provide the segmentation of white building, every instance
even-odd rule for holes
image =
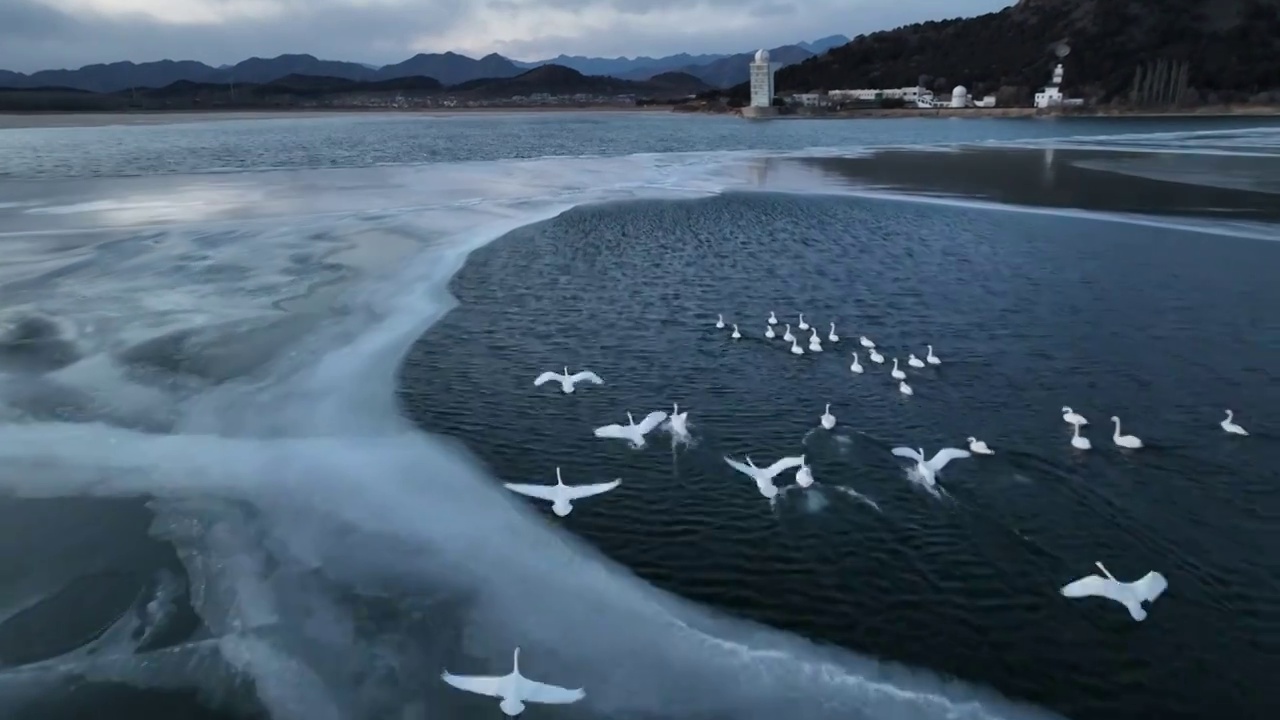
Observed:
[[[750,107],[771,107],[775,92],[774,77],[774,68],[769,59],[769,54],[767,50],[761,49],[756,52],[753,62],[749,64],[750,76]]]
[[[953,90],[950,102],[950,107],[955,108],[962,108],[969,107],[970,103],[967,89],[963,86],[956,86]]]
[[[1060,88],[1064,74],[1063,64],[1058,63],[1053,72],[1051,83],[1036,93],[1034,97],[1034,106],[1040,109],[1060,106],[1064,104],[1065,100]]]
[[[818,107],[826,105],[827,98],[825,94],[819,93],[798,93],[791,96],[792,102],[799,104],[804,107]]]

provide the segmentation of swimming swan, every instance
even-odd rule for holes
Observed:
[[[739,339],[742,337],[738,328],[736,322],[733,326],[733,331],[730,337],[734,339]]]
[[[891,376],[893,379],[901,381],[906,379],[906,375],[904,371],[900,370],[898,364],[898,360],[895,356],[893,360],[893,368],[891,372]]]
[[[791,342],[795,341],[795,336],[792,334],[791,329],[789,324],[785,324],[785,332],[782,338],[784,341]]]
[[[849,368],[852,373],[860,374],[864,372],[864,368],[859,361],[857,352],[852,352],[853,360]]]
[[[937,365],[941,364],[941,360],[934,354],[933,350],[933,346],[931,344],[927,346],[927,355],[925,359],[928,364],[933,365]]]
[[[913,389],[904,381],[899,382],[899,390],[902,394],[910,396],[914,394]]]
[[[724,461],[736,470],[752,478],[763,496],[770,499],[776,497],[778,490],[772,480],[784,470],[794,467],[802,467],[805,463],[805,455],[782,458],[766,468],[758,468],[747,455],[745,464],[732,459],[726,456]]]
[[[774,327],[771,325],[767,325],[766,328],[765,337],[768,339],[773,339],[776,337],[776,333],[774,331]]]
[[[873,362],[880,364],[884,364],[884,357],[876,349],[872,348],[869,352],[869,359]]]
[[[953,448],[941,448],[928,462],[924,458],[922,448],[918,450],[905,447],[896,447],[891,450],[892,454],[913,460],[917,463],[915,469],[928,485],[935,485],[937,475],[951,460],[971,457],[970,451]]]
[[[1245,436],[1250,435],[1243,427],[1233,421],[1233,411],[1227,408],[1226,412],[1227,416],[1225,420],[1221,421],[1220,425],[1225,432]]]
[[[1151,571],[1137,581],[1129,582],[1120,582],[1099,562],[1094,564],[1105,574],[1106,578],[1092,574],[1063,586],[1059,591],[1064,597],[1077,598],[1092,596],[1110,599],[1125,606],[1135,621],[1142,621],[1148,616],[1142,602],[1152,603],[1169,587],[1166,578],[1159,572]]]
[[[1080,435],[1080,430],[1081,424],[1075,423],[1077,424],[1073,424],[1073,434],[1071,442],[1072,446],[1078,449],[1083,450],[1091,449],[1091,443],[1089,439]]]
[[[805,488],[809,487],[814,484],[814,480],[811,468],[806,464],[802,464],[797,470],[795,474],[795,480],[798,487]]]
[[[989,448],[987,444],[983,441],[978,440],[974,437],[968,437],[969,449],[973,454],[993,455],[994,451]]]
[[[583,689],[570,689],[530,680],[520,673],[518,660],[520,651],[518,647],[514,651],[512,672],[504,676],[476,676],[454,675],[445,670],[440,677],[448,684],[463,691],[501,699],[499,706],[502,712],[510,717],[517,717],[524,711],[526,702],[545,704],[572,704],[586,697]]]
[[[799,320],[798,329],[802,330],[807,330],[811,327],[804,319],[803,313],[799,313]]]
[[[544,485],[509,483],[503,483],[507,489],[526,496],[552,502],[552,510],[557,516],[564,517],[572,511],[572,501],[601,494],[618,487],[620,479],[605,483],[568,486],[563,483],[560,468],[556,467],[557,484],[553,485]]]
[[[1112,416],[1111,419],[1115,426],[1113,434],[1113,440],[1116,445],[1121,447],[1134,449],[1143,447],[1142,441],[1137,437],[1133,435],[1122,435],[1120,428],[1120,419],[1116,416]]]
[[[1083,416],[1073,411],[1071,407],[1067,406],[1062,407],[1063,419],[1066,423],[1077,425],[1087,425],[1088,423],[1087,419]]]
[[[726,326],[722,314],[718,314],[718,318],[717,322],[715,326],[718,329],[724,329]]]
[[[908,365],[909,365],[915,368],[924,368],[925,366],[924,362],[911,353],[908,358]]]
[[[792,336],[791,341],[790,353],[797,355],[801,355],[804,354],[804,350],[799,346],[795,338]]]
[[[596,428],[593,433],[596,437],[628,440],[634,449],[639,449],[645,445],[645,435],[654,429],[668,417],[664,411],[655,411],[648,414],[641,423],[636,424],[631,413],[627,412],[629,424],[625,426],[617,424],[612,424]]]
[[[869,349],[873,349],[876,347],[875,343],[870,340],[865,336],[860,336],[860,344],[865,348]]]
[[[830,430],[836,425],[836,417],[829,413],[830,403],[826,403],[824,412],[820,417],[821,426],[825,429]]]
[[[769,317],[767,322],[770,326],[775,325],[779,322],[778,321],[774,312],[770,311]]]
[[[836,343],[839,341],[839,337],[835,331],[835,323],[831,321],[829,333],[827,338],[829,342]]]
[[[571,376],[565,366],[563,374],[547,371],[538,376],[534,382],[534,386],[540,386],[550,381],[554,380],[559,382],[564,393],[573,393],[577,383],[584,381],[599,385],[604,381],[596,374],[588,370],[583,370]]]
[[[809,352],[822,352],[822,348],[820,339],[817,334],[816,329],[812,329],[810,338],[809,339]]]

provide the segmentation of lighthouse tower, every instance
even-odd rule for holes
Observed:
[[[757,108],[771,108],[775,92],[774,79],[774,69],[770,61],[768,50],[760,49],[755,53],[754,60],[749,64],[750,78],[750,106]]]

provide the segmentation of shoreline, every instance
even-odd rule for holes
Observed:
[[[776,120],[799,119],[845,119],[934,117],[1033,118],[1167,118],[1280,117],[1280,106],[1268,105],[1248,105],[1242,106],[1220,105],[1198,109],[1156,110],[1145,110],[1133,111],[1097,108],[1067,111],[1048,111],[1031,107],[961,108],[866,108],[829,112],[797,113],[750,119]]]

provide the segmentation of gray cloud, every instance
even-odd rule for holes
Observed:
[[[662,55],[680,52],[738,52],[759,46],[770,47],[836,33],[853,35],[922,20],[984,13],[1011,4],[1011,0],[493,0],[403,0],[369,4],[346,0],[277,0],[289,10],[285,20],[232,19],[216,25],[172,24],[141,15],[70,14],[38,0],[0,0],[0,68],[26,72],[121,60],[195,59],[212,64],[232,63],[251,56],[273,56],[284,53],[309,53],[322,58],[379,64],[399,61],[418,51],[441,52],[466,46],[450,38],[469,38],[473,54],[494,51],[519,59],[535,59],[563,53],[585,55]],[[530,13],[542,9],[586,15],[609,22],[605,29],[596,25],[588,32],[549,21],[543,35],[493,41],[486,47],[477,47],[475,38],[510,36],[508,26],[482,27],[496,11]],[[663,29],[658,21],[667,13],[692,9],[704,11],[709,18],[733,15],[736,23],[686,23]]]

